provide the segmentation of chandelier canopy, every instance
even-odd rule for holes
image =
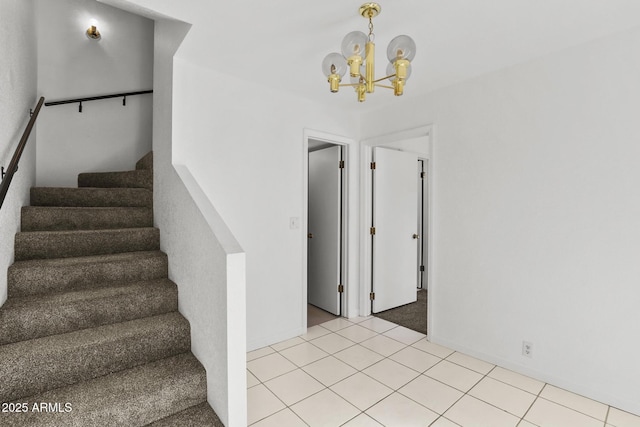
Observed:
[[[364,102],[366,98],[366,93],[373,93],[375,87],[393,89],[395,96],[402,96],[405,84],[411,74],[411,61],[415,58],[416,47],[415,43],[408,35],[400,35],[391,40],[387,49],[388,64],[385,77],[375,80],[375,49],[373,27],[373,20],[381,11],[380,5],[376,3],[366,3],[361,6],[359,11],[362,16],[369,20],[369,35],[359,31],[352,31],[344,37],[341,48],[342,54],[336,52],[328,54],[322,62],[322,70],[328,80],[331,92],[338,92],[339,88],[346,86],[354,87],[359,102]],[[348,69],[351,83],[340,84]],[[388,78],[391,82],[391,86],[380,84]]]

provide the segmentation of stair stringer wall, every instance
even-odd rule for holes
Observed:
[[[155,17],[153,145],[154,155],[154,218],[156,226],[162,229],[161,248],[169,256],[169,277],[179,285],[179,311],[190,321],[192,352],[206,368],[208,401],[227,427],[246,426],[246,306],[245,255],[242,249],[186,167],[172,165],[172,114],[173,56],[191,26],[182,22]]]

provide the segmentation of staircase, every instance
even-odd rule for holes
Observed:
[[[152,194],[152,157],[151,152],[137,163],[135,171],[79,174],[77,188],[31,188],[31,206],[22,209],[21,232],[15,236],[15,262],[8,270],[8,299],[0,311],[0,409],[0,426],[127,426],[216,426],[224,426],[206,402],[206,371],[190,351],[190,329],[188,321],[177,311],[177,285],[168,279],[167,256],[159,250],[159,230],[153,227]]]

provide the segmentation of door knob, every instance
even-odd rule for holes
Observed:
[[[418,239],[421,237],[417,234],[413,234],[412,238],[414,239]]]

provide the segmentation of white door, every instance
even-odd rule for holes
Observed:
[[[340,168],[341,154],[341,146],[334,146],[309,153],[308,226],[308,302],[324,310],[340,316],[340,294],[338,288],[340,282],[341,260],[341,174],[343,169]]]
[[[418,210],[418,178],[416,170],[417,154],[375,147],[373,151],[375,167],[372,171],[373,177],[373,213],[372,224],[376,231],[372,235],[373,264],[372,275],[372,290],[374,297],[371,310],[375,313],[417,301],[417,267],[419,236],[417,214]]]

